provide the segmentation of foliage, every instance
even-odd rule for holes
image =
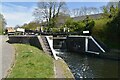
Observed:
[[[120,12],[114,17],[116,18],[114,18],[108,23],[106,29],[105,27],[106,37],[109,41],[110,42],[114,43],[113,42],[115,43],[112,45],[115,45],[119,47],[120,48],[119,44],[118,44],[120,40],[119,36],[120,34]],[[112,38],[112,39],[111,40],[111,38]]]
[[[100,39],[101,40],[106,44],[107,44],[107,46],[111,48],[115,48],[119,49],[120,47],[118,43],[119,43],[120,39],[119,37],[120,33],[120,13],[117,5],[110,5],[109,8],[105,7],[104,14],[103,13],[103,18],[99,19],[100,20],[95,20],[95,27],[93,29],[93,35]]]
[[[6,22],[4,17],[0,12],[0,34],[3,34],[3,31],[7,23]]]
[[[52,32],[60,32],[60,29],[58,28],[52,28]]]
[[[35,22],[31,22],[27,24],[24,24],[22,27],[22,28],[27,29],[36,30],[38,26],[39,28],[40,26],[40,24]]]
[[[81,32],[83,29],[85,25],[82,21],[75,21],[71,18],[69,18],[65,23],[64,27],[66,27],[70,29],[70,32]]]
[[[0,36],[3,32],[2,23],[0,21]]]
[[[115,17],[116,13],[115,15],[115,10],[116,10],[113,5],[111,6],[110,7],[110,13],[112,17]]]
[[[108,6],[104,6],[103,8],[103,12],[104,14],[103,13],[104,18],[111,18],[115,17],[116,14],[117,16],[118,10],[118,5],[112,5],[114,4]]]
[[[103,14],[104,12],[103,16],[104,18],[108,18],[110,14],[109,15],[109,11],[106,6],[103,6]]]
[[[92,34],[92,30],[95,24],[95,23],[91,18],[90,20],[89,16],[85,16],[87,17],[82,21],[85,23],[85,27],[84,30],[86,30],[90,31],[90,34]]]
[[[16,55],[15,66],[13,67],[11,72],[9,76],[7,77],[12,78],[49,78],[54,77],[53,62],[52,58],[48,55],[46,54],[42,51],[37,48],[34,47],[29,45],[21,44],[14,44],[14,45],[16,49]]]
[[[103,19],[94,20],[95,22],[95,24],[92,31],[92,35],[93,35],[98,38],[104,42],[105,40],[105,32],[106,34],[105,29],[107,27],[107,23],[111,20],[107,18],[101,18]]]
[[[83,21],[75,21],[71,18],[70,18],[65,22],[65,26],[63,27],[66,27],[70,29],[70,32],[78,32],[82,33],[83,30],[90,30],[88,31],[92,32],[92,30],[95,24],[95,22],[87,16],[86,17]]]
[[[119,40],[120,30],[120,11],[118,14],[111,18],[104,18],[97,20],[95,20],[95,25],[93,29],[93,35],[95,36],[105,43],[111,48],[118,48],[119,50],[120,47],[118,43],[119,43],[120,39]]]
[[[93,21],[90,21],[88,26],[90,27],[88,29],[92,35],[92,31],[95,24],[96,23],[92,20]]]

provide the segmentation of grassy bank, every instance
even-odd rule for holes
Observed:
[[[1,31],[0,34],[1,35],[2,35]]]
[[[16,50],[16,54],[15,65],[12,70],[9,76],[7,77],[12,78],[47,78],[54,77],[53,62],[52,58],[48,55],[46,54],[42,51],[37,48],[34,47],[29,45],[21,44],[14,44]]]

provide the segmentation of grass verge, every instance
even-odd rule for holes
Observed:
[[[48,55],[46,54],[42,51],[35,47],[29,45],[21,44],[14,44],[16,51],[16,55],[15,64],[11,71],[11,72],[8,77],[9,78],[49,78],[54,77],[53,63],[53,59]]]
[[[0,30],[0,35],[2,35],[2,30]]]

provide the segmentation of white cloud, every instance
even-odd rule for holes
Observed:
[[[4,16],[6,20],[8,25],[6,26],[12,26],[21,25],[25,23],[27,23],[31,21],[32,21],[33,17],[32,15],[26,12],[27,13],[23,12],[23,13],[18,12],[20,13],[14,12],[16,13],[5,13]]]
[[[35,7],[35,6],[30,7],[17,5],[8,3],[4,5],[2,5],[2,13],[4,16],[7,22],[7,26],[10,26],[15,27],[17,25],[24,25],[22,24],[27,23],[33,20],[35,18],[31,15],[33,15],[33,11]]]

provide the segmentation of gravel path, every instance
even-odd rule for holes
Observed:
[[[5,78],[7,75],[8,71],[10,68],[13,62],[15,50],[13,46],[5,41],[7,41],[7,36],[1,36],[0,34],[0,39],[2,39],[2,41],[0,41],[1,42],[3,43],[0,43],[0,46],[2,46],[0,49],[0,56],[3,56],[1,57],[0,58],[1,60],[0,61],[3,61],[1,62],[2,66],[2,78]],[[1,80],[1,76],[0,78]]]

